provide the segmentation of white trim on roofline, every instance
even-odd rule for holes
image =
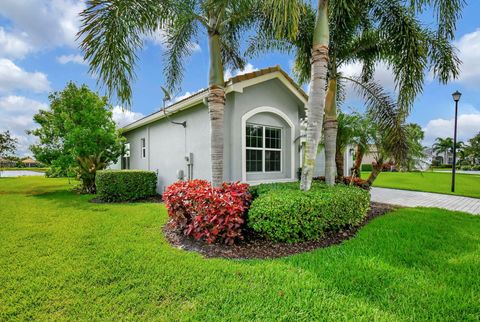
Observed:
[[[227,94],[233,92],[243,93],[244,88],[258,84],[276,78],[280,80],[302,103],[306,104],[307,100],[297,88],[279,71],[275,71],[270,73],[235,83],[228,82],[224,92]],[[169,116],[175,113],[182,111],[199,104],[208,96],[208,90],[204,90],[204,91],[197,93],[186,99],[167,107],[165,111]],[[122,129],[125,133],[156,121],[166,117],[164,111],[159,111],[138,120],[123,127]]]
[[[255,181],[251,182],[247,182],[246,159],[246,126],[248,119],[257,114],[260,113],[266,112],[278,115],[280,117],[290,126],[291,138],[291,163],[290,161],[291,169],[290,178],[275,179],[267,180],[260,180],[263,182],[269,181],[270,182],[274,182],[295,181],[295,137],[296,129],[295,125],[286,114],[282,111],[276,108],[267,106],[262,106],[253,109],[247,112],[243,115],[241,119],[242,147],[242,157],[241,161],[242,171],[242,181],[249,183],[255,183]],[[285,142],[286,145],[289,142]]]

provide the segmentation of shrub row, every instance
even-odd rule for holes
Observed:
[[[462,165],[461,167],[460,165],[460,170],[469,171],[480,171],[480,165]]]
[[[95,182],[97,190],[97,197],[103,201],[110,202],[131,201],[146,198],[155,195],[156,193],[157,178],[155,172],[151,171],[129,170],[105,170],[97,172]]]
[[[363,179],[357,177],[353,178],[350,176],[347,176],[343,177],[336,177],[335,181],[336,181],[337,185],[339,183],[347,185],[352,185],[360,188],[366,190],[370,190],[370,186],[367,180],[363,180]],[[316,177],[312,179],[315,181],[324,183],[325,181],[325,177],[323,176],[319,176],[321,177]]]
[[[373,168],[372,164],[362,164],[361,167],[361,171],[364,171],[369,172],[373,170]]]
[[[239,239],[243,239],[242,231],[245,223],[245,214],[249,206],[251,200],[251,196],[248,189],[248,185],[239,183],[225,183],[219,188],[212,187],[208,181],[202,180],[194,180],[190,181],[179,181],[167,187],[163,195],[163,198],[167,207],[169,216],[171,219],[169,223],[172,227],[180,229],[187,235],[192,236],[197,240],[203,239],[210,243],[217,241],[223,242],[227,244],[232,244]]]
[[[270,240],[290,243],[318,239],[327,231],[335,231],[345,227],[358,225],[366,217],[370,203],[370,192],[351,186],[339,185],[332,187],[315,182],[309,192],[299,191],[298,183],[284,184],[260,185],[252,189],[252,194],[257,197],[253,202],[248,213],[248,226]]]

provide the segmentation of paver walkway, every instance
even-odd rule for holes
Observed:
[[[433,207],[442,208],[455,211],[460,211],[478,215],[480,215],[480,199],[458,196],[433,193],[412,191],[393,189],[372,187],[371,192],[371,201],[395,205],[409,207]]]

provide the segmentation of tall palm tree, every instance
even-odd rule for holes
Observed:
[[[410,109],[415,96],[422,91],[425,69],[429,66],[440,81],[445,82],[457,75],[459,62],[449,41],[453,35],[456,20],[463,4],[462,0],[415,0],[408,3],[398,0],[359,0],[339,1],[331,0],[328,9],[329,28],[330,32],[329,43],[328,83],[326,96],[324,125],[326,164],[326,183],[333,185],[336,173],[335,166],[337,119],[337,105],[342,103],[341,89],[345,87],[345,82],[351,83],[367,103],[367,109],[373,119],[389,136],[383,145],[395,152],[397,158],[405,157],[407,148],[400,126]],[[276,43],[266,29],[260,37],[255,38],[256,43],[252,47],[256,50],[275,48],[294,51],[296,55],[294,70],[300,82],[311,81],[312,72],[311,68],[312,54],[309,42],[317,30],[314,11],[310,9],[301,21],[301,32],[293,39],[283,37],[281,43]],[[399,94],[396,102],[392,101],[382,87],[372,80],[377,62],[384,62],[392,69]],[[415,13],[424,10],[426,6],[433,6],[438,12],[439,19],[437,31],[432,31],[423,26],[415,17]],[[362,64],[362,75],[358,77],[346,77],[340,72],[341,66],[358,61]],[[257,45],[263,40],[263,45]]]
[[[298,33],[298,23],[301,11],[300,0],[167,0],[163,1],[153,0],[88,0],[86,9],[82,13],[82,26],[78,36],[83,38],[81,45],[92,72],[98,74],[110,93],[114,92],[123,103],[130,104],[132,92],[131,83],[135,76],[134,68],[137,58],[136,52],[142,48],[145,35],[152,34],[161,30],[165,33],[165,42],[167,46],[165,72],[170,91],[177,89],[182,80],[184,58],[192,53],[192,43],[198,40],[200,31],[204,31],[208,39],[209,59],[208,95],[207,99],[211,125],[211,153],[212,183],[217,187],[223,180],[223,126],[225,99],[224,81],[224,68],[243,69],[245,62],[239,51],[241,35],[254,26],[260,24],[269,24],[271,30],[286,30],[287,35]]]

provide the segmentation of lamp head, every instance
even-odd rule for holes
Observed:
[[[460,100],[462,94],[457,90],[458,91],[455,91],[452,95],[454,101],[457,102]]]

